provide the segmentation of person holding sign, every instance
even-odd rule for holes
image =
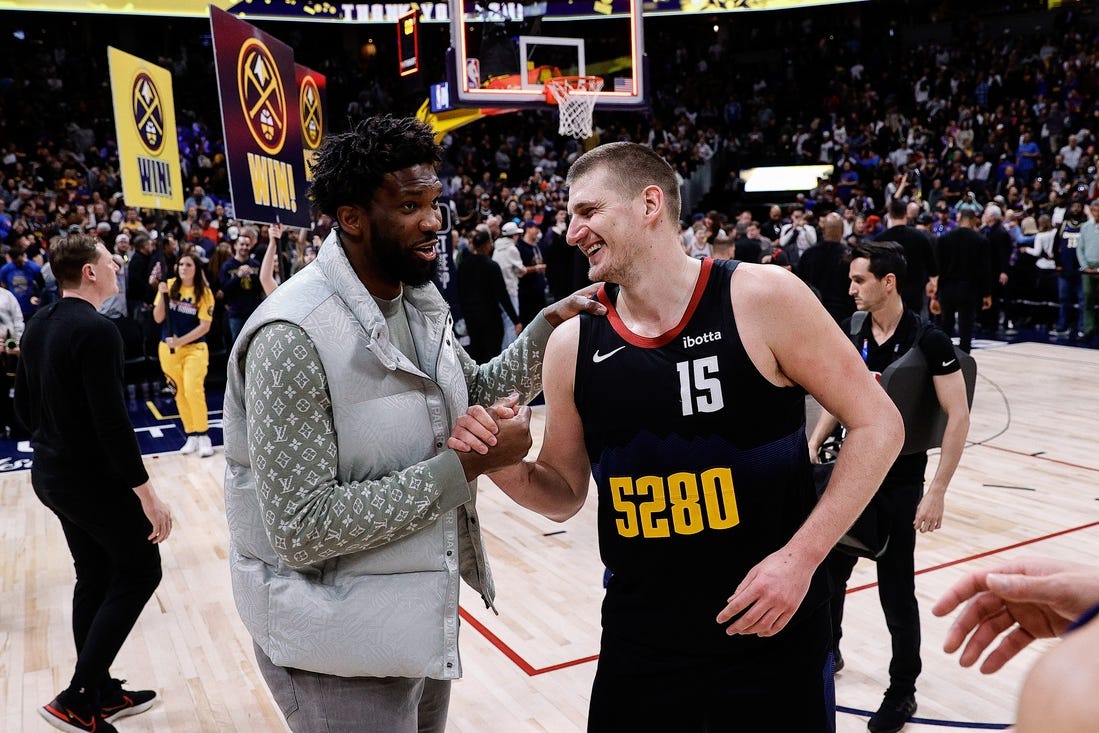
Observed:
[[[214,296],[206,280],[202,265],[196,254],[188,253],[181,256],[177,264],[177,277],[159,284],[153,312],[154,320],[163,326],[158,352],[161,367],[167,379],[175,385],[175,399],[187,438],[179,453],[186,454],[198,452],[201,457],[213,456],[213,450],[208,433],[208,416],[204,384],[209,365],[209,352],[206,340],[213,318]]]

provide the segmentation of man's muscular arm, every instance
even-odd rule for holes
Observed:
[[[774,635],[784,628],[805,597],[813,572],[869,502],[899,451],[903,440],[903,427],[896,408],[851,347],[849,341],[805,285],[780,268],[742,265],[733,276],[732,302],[740,333],[750,358],[766,379],[777,385],[802,385],[823,407],[849,429],[827,491],[808,518],[787,544],[750,570],[716,618],[720,624],[734,620],[726,629],[729,634]]]
[[[564,323],[555,330],[549,341],[544,365],[543,382],[546,404],[546,421],[542,447],[537,460],[524,462],[490,474],[490,478],[515,502],[556,521],[563,521],[577,513],[584,503],[589,485],[590,466],[584,445],[582,425],[573,400],[575,364],[580,322],[578,318]]]

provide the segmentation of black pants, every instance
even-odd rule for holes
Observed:
[[[835,729],[835,696],[827,608],[822,606],[799,623],[768,639],[754,652],[747,652],[735,658],[717,656],[670,663],[657,652],[618,641],[604,630],[598,664],[590,702],[588,733],[732,733],[764,730],[806,733],[832,733]]]
[[[942,328],[949,337],[953,336],[956,322],[959,336],[959,348],[969,354],[972,348],[972,338],[977,310],[980,304],[973,287],[967,283],[952,283],[939,286],[938,298],[942,309],[941,320]]]
[[[889,518],[890,541],[886,551],[877,561],[878,592],[892,644],[892,656],[889,668],[891,692],[903,695],[914,693],[916,680],[922,668],[920,656],[920,616],[915,594],[914,569],[915,531],[913,525],[916,509],[923,493],[922,481],[907,483],[886,484],[879,490],[882,510]],[[842,633],[842,622],[846,585],[858,558],[835,550],[827,556],[825,563],[833,582],[831,606],[834,647],[838,649]]]
[[[6,357],[0,356],[0,437],[2,437],[6,427],[10,432],[11,439],[19,439],[26,434],[15,418],[13,406],[12,391],[15,369],[15,360],[11,358],[10,365]]]
[[[76,578],[73,600],[72,626],[78,661],[69,687],[72,692],[84,690],[96,701],[99,691],[110,678],[109,667],[162,578],[159,548],[147,539],[152,530],[135,493],[130,489],[97,485],[90,482],[67,482],[62,486],[35,476],[32,471],[32,482],[37,496],[60,520],[74,563]]]

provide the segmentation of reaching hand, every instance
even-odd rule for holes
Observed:
[[[544,308],[542,313],[552,327],[556,327],[565,321],[583,312],[590,313],[594,315],[605,315],[606,307],[592,298],[601,284],[593,284],[574,293]]]
[[[946,616],[964,602],[968,601],[948,632],[944,645],[946,653],[954,653],[968,639],[959,661],[962,666],[969,667],[1003,634],[1001,642],[985,659],[980,668],[984,674],[994,673],[1035,639],[1060,636],[1072,621],[1099,601],[1099,570],[1083,565],[1046,559],[1025,559],[968,575],[948,590],[932,609],[934,616]]]

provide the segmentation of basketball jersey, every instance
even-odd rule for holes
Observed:
[[[201,302],[195,303],[194,287],[181,285],[178,298],[173,298],[169,295],[158,292],[154,304],[163,298],[167,297],[167,317],[161,327],[162,333],[160,339],[164,340],[170,336],[182,336],[188,333],[199,325],[200,320],[211,321],[214,305],[214,299],[213,294],[209,288],[205,289]],[[196,339],[191,343],[199,343],[207,341],[205,335]],[[174,277],[168,281],[169,294],[175,281]]]
[[[730,280],[738,262],[705,260],[685,315],[674,329],[654,339],[631,334],[615,310],[618,287],[607,283],[596,296],[609,309],[606,318],[581,316],[574,395],[598,492],[598,524],[601,558],[611,573],[603,608],[604,633],[668,652],[688,655],[732,653],[769,642],[756,636],[728,636],[715,619],[751,567],[784,545],[800,527],[816,503],[805,433],[804,391],[799,387],[777,387],[766,380],[752,364],[740,339],[730,297]],[[819,568],[793,625],[828,599],[825,580]]]

